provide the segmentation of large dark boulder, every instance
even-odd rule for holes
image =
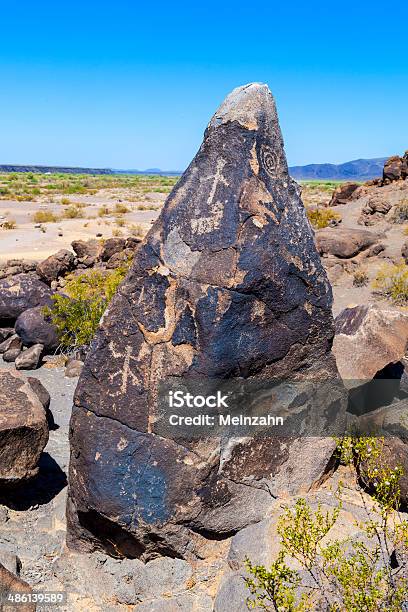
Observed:
[[[0,482],[13,483],[34,476],[38,471],[38,462],[41,454],[48,440],[48,428],[45,410],[39,398],[34,391],[27,378],[16,371],[0,370]]]
[[[61,277],[64,277],[66,274],[74,269],[75,261],[75,257],[73,253],[66,249],[62,249],[57,252],[38,264],[37,269],[37,273],[43,281],[49,284]]]
[[[15,324],[15,331],[22,340],[24,345],[28,347],[37,344],[43,344],[45,352],[55,350],[59,344],[59,340],[57,331],[55,327],[50,321],[43,311],[43,307],[35,307],[24,311],[18,318]]]
[[[130,272],[111,303],[87,357],[76,391],[70,429],[71,451],[68,510],[68,544],[82,550],[101,546],[114,555],[147,558],[161,554],[179,557],[198,557],[205,538],[222,538],[264,518],[277,496],[307,491],[319,482],[330,468],[334,446],[331,438],[300,437],[299,429],[292,438],[212,435],[204,428],[198,436],[165,434],[160,384],[202,384],[212,389],[224,382],[236,387],[294,378],[300,381],[335,379],[338,375],[330,350],[333,334],[331,289],[319,257],[296,183],[289,176],[275,105],[266,85],[253,84],[233,90],[209,123],[202,146],[166,202],[163,211],[135,255]],[[288,414],[309,413],[311,395],[295,392]],[[243,407],[248,415],[259,409],[257,402]],[[333,419],[333,410],[329,409],[318,417]],[[320,388],[320,383],[310,382],[310,389]]]
[[[44,283],[39,278],[35,273],[29,273],[27,274],[19,274],[15,276],[0,280],[0,320],[9,321],[15,321],[19,315],[27,309],[39,306],[52,305],[51,299],[52,293],[51,289]]]

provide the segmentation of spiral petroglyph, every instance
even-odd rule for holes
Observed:
[[[280,166],[280,162],[278,154],[270,147],[266,145],[262,145],[260,152],[261,163],[266,172],[272,177],[277,176]]]

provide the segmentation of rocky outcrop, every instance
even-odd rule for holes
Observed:
[[[46,352],[55,350],[59,344],[59,340],[56,328],[54,326],[45,315],[41,306],[35,308],[31,308],[23,312],[18,318],[15,324],[15,330],[25,346],[29,347],[35,344],[42,344]]]
[[[15,321],[20,314],[26,310],[39,306],[50,305],[52,293],[49,287],[39,279],[35,273],[29,273],[25,274],[21,274],[0,280],[0,320],[7,321]]]
[[[329,207],[331,207],[346,204],[351,200],[355,198],[357,189],[359,189],[360,185],[359,183],[350,182],[346,182],[338,186],[334,191],[331,199],[329,203]]]
[[[210,436],[206,429],[197,439],[162,435],[160,388],[162,382],[184,384],[199,382],[214,388],[222,380],[240,385],[294,377],[300,381],[338,377],[330,350],[333,334],[331,290],[314,245],[313,237],[296,184],[289,177],[274,101],[266,85],[253,84],[233,90],[209,123],[201,149],[169,197],[160,217],[136,253],[131,269],[104,317],[78,383],[70,429],[71,451],[68,510],[69,546],[84,549],[103,547],[113,555],[148,558],[161,554],[179,557],[196,557],[208,538],[221,539],[264,517],[277,495],[309,489],[322,479],[330,464],[334,446],[331,439],[321,438],[319,444],[311,444],[311,438],[231,437]],[[307,395],[297,395],[288,411],[307,410]],[[301,479],[292,477],[302,462]]]
[[[66,274],[74,269],[75,261],[74,253],[66,249],[62,249],[52,255],[37,265],[37,273],[43,281],[50,285],[52,281],[54,281],[61,277],[65,276]]]
[[[11,483],[34,476],[38,470],[38,461],[48,439],[48,429],[45,411],[43,406],[27,379],[19,373],[14,371],[0,370],[0,481]]]
[[[316,232],[316,244],[318,251],[321,255],[332,255],[342,259],[346,258],[350,258],[367,249],[379,241],[379,235],[367,230],[363,230],[344,228],[324,228]]]
[[[408,314],[392,308],[386,308],[373,305],[361,305],[344,309],[335,319],[336,333],[333,343],[333,350],[340,375],[345,381],[354,381],[354,384],[362,384],[374,378],[374,376],[388,365],[400,361],[405,355],[408,343]]]
[[[390,157],[385,163],[383,173],[383,184],[388,184],[395,181],[401,180],[405,180],[408,176],[408,151],[406,151],[403,157],[395,156]]]

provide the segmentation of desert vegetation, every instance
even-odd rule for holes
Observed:
[[[401,466],[389,467],[383,462],[382,449],[385,439],[372,437],[346,437],[338,441],[339,460],[357,476],[362,473],[372,493],[373,505],[368,505],[360,488],[361,501],[366,513],[366,520],[359,524],[360,535],[354,538],[341,538],[330,536],[342,510],[342,489],[341,482],[336,492],[337,506],[331,509],[324,509],[320,503],[314,510],[304,498],[299,498],[293,507],[287,507],[279,518],[277,530],[281,544],[276,560],[269,568],[254,564],[247,557],[246,564],[249,576],[244,580],[251,594],[247,600],[248,608],[280,611],[301,612],[308,610],[353,611],[377,612],[381,610],[400,612],[408,596],[408,583],[404,572],[405,564],[394,564],[391,557],[397,548],[402,559],[408,552],[408,521],[399,514],[400,482],[403,472]]]
[[[154,175],[85,175],[58,173],[54,174],[44,174],[29,172],[27,173],[0,173],[0,199],[23,201],[36,201],[46,197],[63,196],[61,204],[70,204],[69,196],[78,194],[87,195],[93,195],[104,189],[129,189],[135,197],[140,197],[148,193],[169,193],[179,178]]]

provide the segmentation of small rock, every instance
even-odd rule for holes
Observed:
[[[8,338],[0,344],[0,354],[2,354],[6,352],[11,349],[19,347],[21,348],[21,340],[17,334],[13,333],[13,335]]]
[[[0,342],[5,342],[3,341],[9,338],[9,337],[15,333],[14,328],[10,327],[6,327],[8,328],[1,328],[0,331]]]
[[[35,369],[38,367],[39,363],[44,347],[42,344],[37,344],[21,352],[15,360],[15,365],[17,370],[26,369]]]
[[[84,364],[83,361],[76,359],[72,359],[68,361],[68,362],[65,369],[65,376],[71,378],[77,377],[80,376]]]
[[[8,509],[4,506],[0,506],[0,524],[4,524],[9,520]]]

